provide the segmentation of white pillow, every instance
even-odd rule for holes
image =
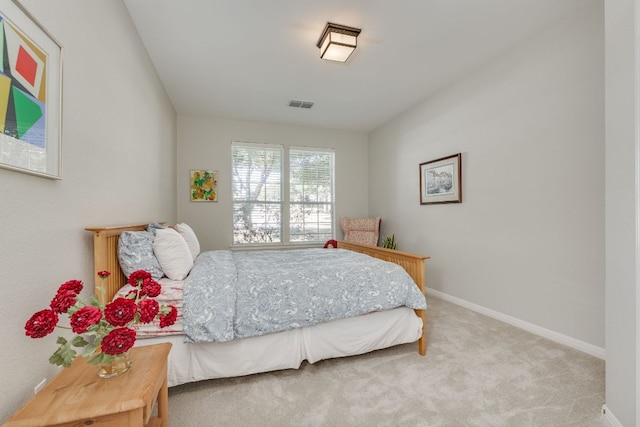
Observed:
[[[173,280],[183,280],[189,273],[193,265],[193,258],[190,250],[184,238],[175,230],[170,227],[165,229],[158,229],[154,240],[153,249],[157,259],[165,275]]]
[[[191,227],[185,223],[176,224],[176,228],[186,242],[191,252],[193,260],[194,260],[200,252],[200,246],[199,242],[195,233]]]

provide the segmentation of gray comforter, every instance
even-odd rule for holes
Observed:
[[[400,266],[351,251],[339,249],[302,249],[285,251],[209,251],[199,255],[184,285],[184,301],[183,318],[187,342],[222,342],[286,330],[403,306],[418,309],[426,309],[426,301],[413,280]]]

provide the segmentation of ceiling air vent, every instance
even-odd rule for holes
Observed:
[[[288,105],[291,107],[298,108],[302,108],[309,109],[313,106],[314,102],[304,101],[294,100],[290,100]]]

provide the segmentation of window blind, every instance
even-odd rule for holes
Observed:
[[[253,244],[323,243],[334,236],[334,151],[305,147],[286,147],[279,145],[233,142],[232,148],[233,228],[233,245]]]

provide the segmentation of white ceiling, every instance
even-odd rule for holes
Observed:
[[[229,118],[367,132],[423,100],[440,89],[587,4],[590,0],[147,0],[123,0],[178,114]],[[316,43],[327,22],[362,28],[358,47],[347,63],[343,64],[321,60]],[[310,110],[287,107],[291,99],[315,102]]]

